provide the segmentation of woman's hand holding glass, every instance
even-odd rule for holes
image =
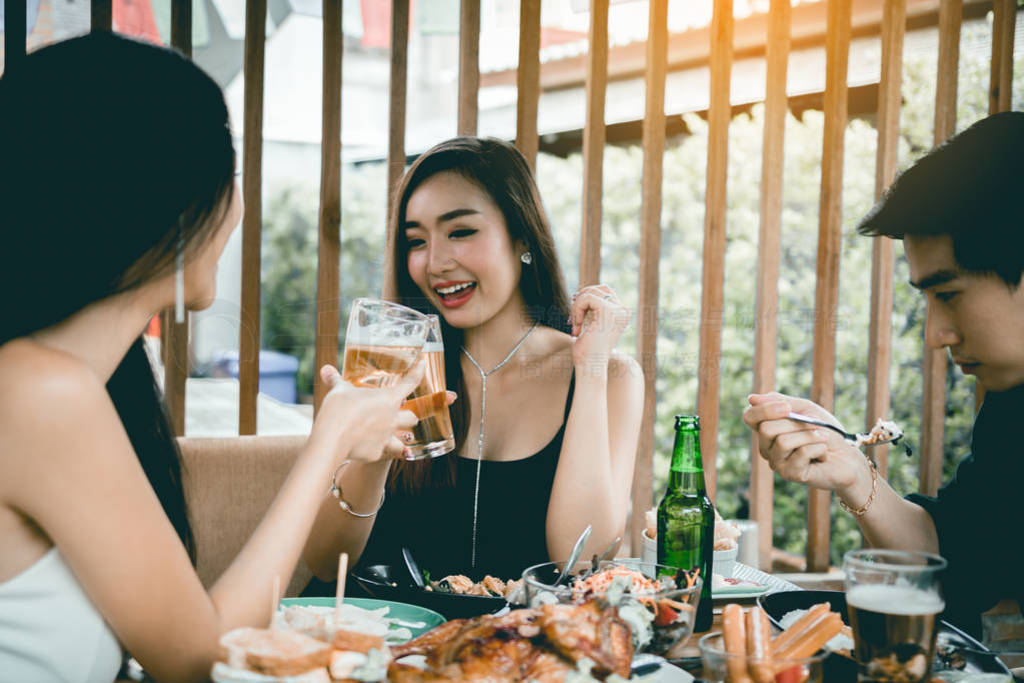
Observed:
[[[860,506],[871,492],[871,472],[863,453],[835,432],[787,419],[787,414],[793,411],[843,427],[830,413],[811,401],[775,393],[751,395],[748,399],[750,404],[743,413],[743,420],[757,435],[760,454],[768,461],[772,469],[785,479],[818,488],[837,492],[844,500]]]
[[[619,338],[630,320],[631,313],[619,300],[615,292],[608,285],[600,284],[581,288],[573,297],[570,308],[571,335],[575,338],[573,349],[573,361],[579,367],[588,367],[592,364],[601,364],[605,367]]]
[[[416,415],[410,411],[400,409],[405,399],[421,381],[425,370],[424,362],[420,361],[394,385],[378,388],[358,387],[342,379],[336,368],[328,365],[321,368],[321,378],[330,389],[323,401],[311,435],[311,442],[322,442],[330,445],[330,449],[335,452],[335,461],[348,460],[371,462],[386,458],[401,458],[405,447],[396,434],[409,431],[417,422]],[[343,444],[348,446],[347,452],[338,452]]]

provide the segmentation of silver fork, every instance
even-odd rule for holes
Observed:
[[[897,442],[903,437],[902,433],[894,437],[882,439],[869,443],[864,443],[868,435],[867,433],[861,434],[849,433],[834,425],[819,419],[809,417],[798,413],[791,412],[786,416],[792,420],[826,428],[834,431],[841,435],[845,439],[854,443],[873,446]]]

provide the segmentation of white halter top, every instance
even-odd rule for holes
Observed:
[[[53,547],[35,563],[8,581],[0,583],[0,680],[24,683],[110,683],[116,677],[121,664],[122,652],[116,637],[86,594],[57,549]]]

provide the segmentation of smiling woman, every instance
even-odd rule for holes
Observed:
[[[515,147],[496,139],[456,138],[438,145],[420,157],[403,178],[392,214],[394,281],[389,285],[401,303],[441,316],[446,357],[447,385],[460,396],[451,408],[457,451],[443,460],[397,463],[391,468],[372,465],[349,468],[350,484],[368,490],[388,487],[388,500],[372,524],[338,515],[336,509],[323,509],[306,550],[306,559],[322,579],[331,576],[337,551],[363,552],[362,563],[397,565],[400,548],[409,546],[424,569],[434,575],[463,574],[477,580],[488,574],[505,579],[516,579],[528,565],[565,558],[579,532],[590,523],[594,530],[584,556],[600,551],[624,531],[642,403],[643,380],[637,363],[612,351],[631,315],[607,285],[585,287],[569,299],[548,223],[530,169]]]

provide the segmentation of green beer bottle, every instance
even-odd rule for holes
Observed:
[[[677,415],[675,425],[676,432],[667,491],[658,508],[657,519],[658,534],[657,549],[657,563],[689,571],[697,568],[703,584],[694,627],[695,631],[708,631],[712,624],[711,578],[712,568],[715,518],[713,506],[707,495],[699,442],[699,417],[694,415]]]

